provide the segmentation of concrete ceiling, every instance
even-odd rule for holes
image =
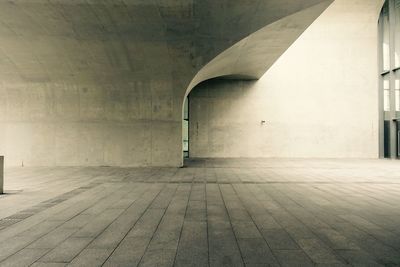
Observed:
[[[240,73],[253,74],[257,77],[263,72],[333,0],[132,0],[10,0],[0,2],[0,82],[5,83],[73,83],[95,82],[108,83],[155,79],[166,79],[179,80],[182,87],[179,91],[184,94],[188,84],[203,67],[227,49],[236,44],[236,48],[230,52],[236,59],[244,64],[257,58],[261,45],[273,52],[261,53],[265,65],[258,62],[246,72],[240,69],[240,63],[234,66]],[[235,70],[230,70],[228,74],[234,74]]]
[[[232,79],[259,79],[311,24],[331,3],[331,1],[326,1],[305,9],[278,20],[270,24],[251,34],[217,56],[202,68],[193,79],[188,88],[187,95],[191,89],[201,82],[212,78],[221,77]]]

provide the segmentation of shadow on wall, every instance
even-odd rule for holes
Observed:
[[[360,108],[353,103],[352,99],[354,95],[345,94],[342,90],[336,93],[343,97],[339,113],[337,102],[332,100],[335,96],[335,91],[323,92],[318,86],[307,90],[300,87],[277,86],[269,81],[267,75],[257,81],[215,79],[209,80],[200,84],[193,89],[189,96],[189,149],[191,158],[237,158],[241,157],[252,158],[268,157],[287,158],[376,158],[376,129],[369,126],[374,122],[374,106],[370,105],[370,111],[364,110],[365,115],[360,120],[360,124],[354,124],[351,115]]]
[[[237,80],[242,81],[255,80],[259,79],[310,25],[332,2],[331,0],[325,1],[317,1],[318,3],[309,7],[282,18],[270,24],[251,34],[235,44],[214,58],[198,72],[189,85],[186,91],[184,100],[194,87],[201,86],[204,81],[217,80]],[[190,134],[186,126],[187,120],[183,119],[183,158],[189,154],[192,156],[196,155],[196,147],[194,147],[195,151],[191,151],[192,147],[190,146],[193,142],[188,141],[189,147],[185,141]],[[198,131],[199,127],[197,122],[194,126],[189,123],[189,128]],[[216,149],[217,151],[220,147],[220,143]]]
[[[190,157],[194,158],[199,157],[249,157],[249,133],[248,128],[251,123],[250,117],[254,118],[258,116],[255,112],[258,108],[253,105],[252,96],[255,94],[257,81],[251,80],[239,80],[227,79],[224,77],[205,81],[196,86],[189,95],[189,137]]]
[[[273,65],[257,82],[211,79],[196,86],[190,94],[189,133],[190,157],[273,157],[318,158],[377,158],[379,154],[379,141],[377,55],[377,22],[383,0],[360,1],[354,0],[336,0]]]

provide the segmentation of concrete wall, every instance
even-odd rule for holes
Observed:
[[[196,73],[215,57],[239,41],[265,26],[319,4],[325,7],[333,0],[267,0],[224,0],[102,1],[85,1],[10,0],[0,2],[0,154],[5,155],[7,166],[68,166],[72,165],[157,166],[180,166],[182,162],[182,105],[187,88]],[[297,19],[290,20],[299,23],[295,29],[303,30],[308,24]],[[283,48],[289,46],[294,40],[290,39],[282,43]],[[314,16],[323,10],[319,8]]]
[[[336,0],[291,47],[258,82],[219,81],[211,80],[196,87],[190,95],[190,157],[290,157],[345,158],[349,157],[366,158],[378,158],[379,132],[377,62],[377,17],[383,1],[367,0]],[[265,125],[260,124],[262,120],[266,121]]]
[[[107,165],[138,166],[159,165],[176,166],[180,164],[181,151],[181,141],[180,137],[181,127],[180,117],[181,111],[181,100],[173,96],[172,85],[165,81],[153,81],[124,84],[74,83],[54,84],[8,84],[0,88],[0,154],[5,154],[7,158],[7,165],[15,166],[34,166]]]
[[[47,166],[94,165],[143,166],[179,166],[182,160],[181,123],[183,98],[192,79],[209,61],[228,48],[260,28],[319,3],[330,2],[321,0],[255,1],[246,6],[241,0],[211,1],[137,1],[105,3],[82,1],[59,1],[53,4],[46,1],[0,1],[0,154],[5,154],[7,165]],[[376,98],[376,61],[376,13],[380,0],[337,0],[330,8],[258,83],[243,91],[244,98],[233,88],[217,101],[224,101],[230,95],[238,97],[232,105],[257,107],[257,109],[240,113],[240,120],[256,130],[244,132],[231,131],[233,138],[228,138],[223,142],[243,143],[238,147],[226,150],[221,156],[264,155],[279,156],[343,156],[343,146],[355,143],[346,153],[358,156],[375,155],[375,150],[367,145],[361,153],[359,144],[376,138],[377,125]],[[318,139],[322,144],[333,136],[336,140],[329,151],[307,148],[315,144],[315,135],[309,133],[310,126],[322,129]],[[297,29],[302,21],[292,20],[285,26],[289,32],[292,27]],[[267,126],[258,129],[261,119],[267,120]],[[245,144],[255,142],[258,153]],[[336,115],[337,107],[332,101],[341,105],[341,114]],[[337,125],[349,127],[338,134]],[[275,144],[283,139],[286,149]],[[350,125],[351,115],[359,121]],[[356,102],[361,94],[366,101]],[[293,128],[301,130],[294,135]],[[220,118],[219,108],[214,111]],[[215,150],[211,141],[210,152]],[[205,156],[217,155],[206,152]],[[314,106],[323,106],[322,111]],[[304,146],[309,152],[304,155]],[[228,111],[223,114],[229,119]],[[293,40],[288,40],[285,47]]]

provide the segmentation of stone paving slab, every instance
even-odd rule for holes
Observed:
[[[400,166],[397,162],[382,160],[355,160],[203,159],[195,159],[187,162],[187,168],[15,168],[6,170],[6,190],[13,193],[0,198],[0,266],[185,266],[400,266]]]

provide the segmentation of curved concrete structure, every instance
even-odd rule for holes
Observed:
[[[304,9],[274,22],[251,34],[220,54],[203,67],[196,75],[189,86],[186,95],[198,84],[206,80],[218,77],[222,77],[242,79],[259,79],[275,62],[312,23],[333,1],[326,1]]]
[[[400,166],[398,160],[379,160],[379,141],[383,141],[384,156],[400,156],[400,110],[400,18],[400,0],[339,0],[329,1],[307,0],[0,0],[0,266],[33,267],[81,266],[118,267],[131,266],[150,267],[351,266],[400,266]],[[184,168],[177,168],[182,162],[182,142],[185,156]],[[182,101],[190,91],[185,105],[182,120]],[[3,189],[3,153],[6,164]]]
[[[230,47],[256,31],[269,32],[265,25],[284,25],[285,18],[296,17],[300,11],[326,6],[332,0],[252,0],[248,1],[236,0],[183,0],[179,1],[133,0],[104,1],[90,0],[67,1],[63,0],[12,0],[0,2],[0,94],[4,96],[0,100],[0,154],[5,154],[7,165],[68,165],[177,166],[182,163],[181,132],[182,104],[188,86],[195,75],[209,62]],[[317,15],[317,11],[304,23],[296,24],[288,23],[285,28],[296,28],[295,33],[283,31],[280,40],[289,35],[282,48],[258,70],[265,69]],[[247,46],[249,59],[254,58],[253,47]]]
[[[195,87],[190,95],[189,138],[190,157],[210,158],[224,157],[321,158],[379,158],[379,128],[378,51],[377,47],[378,39],[377,23],[383,0],[336,0],[275,63],[259,80],[253,81],[209,80]]]

